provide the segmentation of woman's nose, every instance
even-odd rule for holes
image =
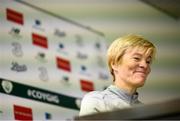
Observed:
[[[140,61],[140,64],[139,64],[141,68],[145,68],[145,70],[148,66],[148,63],[144,60]]]

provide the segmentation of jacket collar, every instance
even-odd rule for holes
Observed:
[[[122,99],[123,100],[130,104],[133,104],[138,102],[138,94],[136,91],[134,94],[130,94],[126,91],[122,89],[121,89],[114,85],[111,85],[106,89],[112,92]]]

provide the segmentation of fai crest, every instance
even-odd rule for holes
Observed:
[[[3,80],[1,84],[3,89],[6,93],[11,93],[11,92],[13,88],[13,86],[11,82],[6,80]]]

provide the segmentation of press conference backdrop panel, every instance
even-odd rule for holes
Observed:
[[[16,1],[0,0],[0,51],[0,118],[2,120],[8,119],[11,120],[18,120],[25,119],[30,120],[59,119],[72,119],[73,117],[78,115],[80,103],[83,95],[92,90],[103,90],[109,83],[109,75],[105,60],[106,43],[105,43],[103,34],[95,30],[85,26],[62,17],[63,16],[58,16],[30,5]]]

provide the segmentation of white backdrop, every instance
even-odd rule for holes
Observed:
[[[107,68],[105,55],[107,46],[104,40],[103,34],[85,26],[57,16],[46,13],[46,11],[39,10],[23,4],[13,1],[1,0],[0,9],[1,13],[0,14],[0,50],[0,94],[0,119],[7,119],[11,120],[15,119],[19,120],[24,119],[34,120],[39,119],[70,119],[79,114],[80,101],[84,94],[93,90],[103,90],[110,82],[108,70]]]

